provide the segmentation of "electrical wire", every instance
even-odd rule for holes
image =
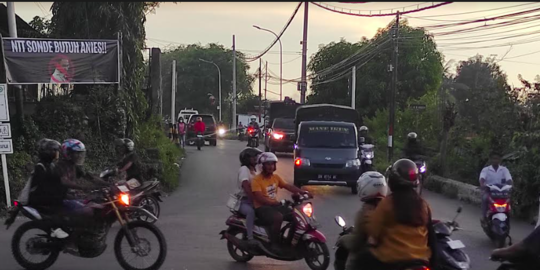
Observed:
[[[366,14],[361,14],[361,10],[354,10],[358,13],[352,13],[353,10],[349,9],[350,12],[345,12],[342,8],[322,3],[310,2],[319,7],[329,11],[345,15],[355,16],[362,17],[374,17],[391,16],[395,16],[399,13],[400,14],[406,14],[413,13],[435,8],[449,4],[453,2],[443,2],[438,4],[434,4],[431,2],[427,2],[433,5],[430,6],[407,11],[404,10],[400,12],[399,9],[396,13],[391,10],[391,13],[381,13],[385,10],[379,10],[379,14],[372,14],[374,13]],[[342,10],[340,11],[335,8],[339,8]]]
[[[469,12],[457,13],[450,14],[446,13],[446,14],[435,15],[423,16],[419,16],[413,17],[409,15],[408,14],[407,17],[417,19],[422,18],[443,17],[461,15],[471,14],[499,10],[523,6],[536,4],[538,3],[525,3],[527,4],[523,4],[512,6],[498,8],[483,10]]]

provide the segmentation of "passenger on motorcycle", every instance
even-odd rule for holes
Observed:
[[[367,126],[360,126],[358,130],[359,143],[362,144],[373,144],[373,140],[368,134],[369,130]],[[360,138],[364,138],[362,143]]]
[[[481,222],[486,222],[486,214],[487,214],[490,201],[489,200],[489,190],[486,185],[501,184],[512,184],[512,177],[508,169],[500,164],[502,159],[502,155],[494,151],[490,153],[490,161],[491,165],[484,168],[482,170],[479,177],[480,187],[482,189],[481,218]]]
[[[117,164],[116,172],[126,172],[126,180],[137,179],[135,180],[144,181],[142,176],[141,167],[140,161],[138,156],[134,150],[135,144],[131,139],[125,138],[120,138],[115,140],[115,149],[117,156],[118,154],[119,161]]]
[[[257,243],[253,237],[253,232],[255,216],[255,211],[253,205],[253,194],[251,188],[251,182],[258,172],[256,171],[257,159],[259,155],[263,153],[262,151],[256,148],[246,148],[239,155],[241,166],[238,173],[238,186],[239,190],[238,194],[241,198],[241,202],[239,210],[240,213],[246,216],[246,225],[248,244],[253,246]]]
[[[57,141],[44,138],[37,143],[39,163],[35,167],[32,176],[31,184],[28,199],[28,205],[34,208],[38,209],[48,204],[50,194],[54,192],[55,185],[53,185],[49,182],[54,179],[53,177],[53,172],[59,157],[61,144]],[[70,236],[60,228],[57,228],[52,230],[51,236],[62,239]],[[57,207],[61,207],[60,203]]]
[[[287,183],[278,175],[273,173],[276,171],[278,159],[276,155],[270,152],[265,152],[259,156],[258,163],[262,164],[262,170],[260,174],[255,176],[251,184],[251,188],[253,193],[256,217],[264,224],[268,226],[271,225],[270,232],[270,240],[272,244],[271,251],[279,254],[281,249],[280,244],[280,231],[283,220],[291,222],[296,222],[292,217],[292,211],[277,200],[278,188],[283,188],[295,194],[309,194],[308,192]],[[289,235],[295,234],[291,231]]]
[[[387,171],[388,184],[392,193],[382,200],[372,214],[367,217],[366,224],[366,229],[371,247],[362,257],[362,269],[392,269],[401,264],[416,261],[421,261],[427,264],[431,260],[431,266],[436,266],[435,257],[434,237],[434,233],[431,226],[431,211],[428,203],[417,194],[415,187],[419,184],[417,167],[412,160],[402,159],[395,162]]]
[[[417,133],[413,132],[410,132],[407,136],[407,141],[405,146],[403,150],[403,156],[404,158],[414,160],[420,157],[425,156],[425,152],[423,147],[421,143],[418,141],[418,137]]]
[[[357,212],[355,220],[355,225],[352,233],[342,236],[339,241],[349,252],[348,258],[345,267],[346,270],[355,270],[361,265],[361,261],[359,261],[361,254],[368,251],[367,241],[368,237],[366,233],[365,223],[368,218],[376,208],[380,201],[386,197],[388,192],[388,188],[386,180],[384,176],[378,172],[372,171],[374,172],[367,172],[361,175],[357,182],[358,190],[358,195],[362,204],[360,210]]]

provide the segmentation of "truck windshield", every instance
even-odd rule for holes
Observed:
[[[301,127],[299,135],[298,145],[302,147],[321,148],[356,148],[357,144],[357,140],[354,128],[349,126],[320,125],[306,125]]]
[[[293,130],[295,129],[294,120],[295,119],[287,119],[279,118],[274,120],[273,128],[276,129],[284,129]]]

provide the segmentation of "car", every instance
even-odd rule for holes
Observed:
[[[195,144],[195,140],[196,135],[194,131],[194,124],[197,118],[201,117],[206,127],[206,130],[203,135],[205,136],[205,141],[208,141],[211,146],[216,146],[217,144],[216,122],[214,116],[210,114],[194,114],[189,117],[188,123],[188,128],[186,136],[186,140],[190,146]]]
[[[181,117],[187,122],[189,119],[191,115],[199,114],[199,112],[198,111],[193,109],[194,108],[190,109],[184,108],[186,109],[181,110],[178,115],[177,119]]]
[[[265,140],[265,152],[287,152],[292,153],[294,148],[295,134],[295,127],[293,118],[276,118],[266,133]]]

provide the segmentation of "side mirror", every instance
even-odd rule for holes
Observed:
[[[341,227],[345,227],[346,223],[342,217],[340,216],[336,216],[335,219],[336,223]]]
[[[462,206],[459,206],[457,210],[457,213],[461,213],[462,211]]]

